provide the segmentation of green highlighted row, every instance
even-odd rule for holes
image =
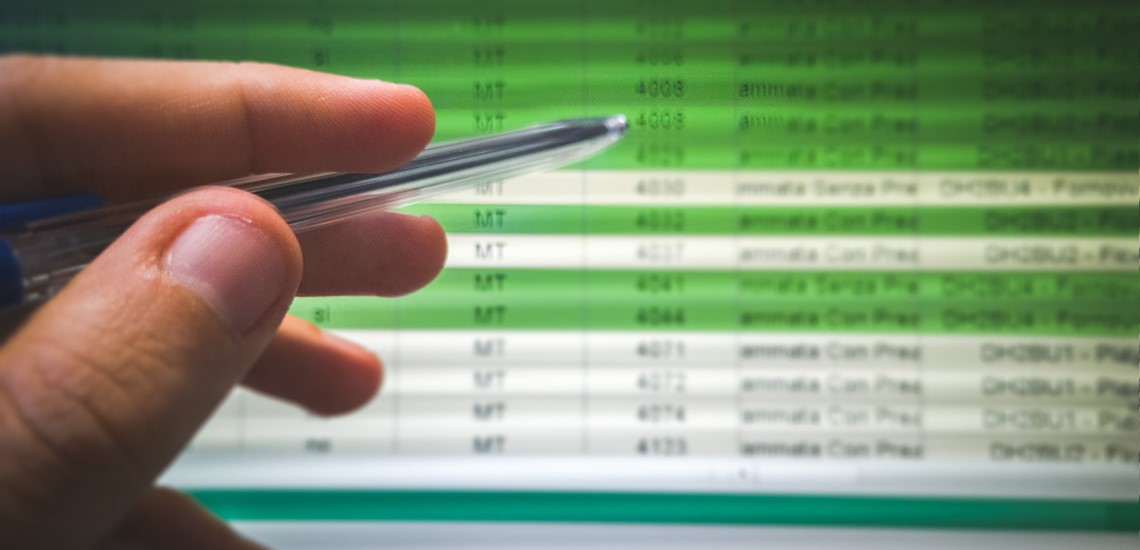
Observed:
[[[519,491],[297,490],[209,489],[189,491],[191,495],[223,518],[233,521],[316,521],[327,520],[609,522],[713,524],[820,525],[960,529],[1065,530],[1135,532],[1140,526],[1137,502],[987,498],[947,498],[814,496],[682,493],[626,493]]]
[[[971,334],[1076,335],[1115,337],[1135,336],[1139,327],[1134,306],[1123,308],[1117,304],[1077,305],[1049,304],[1012,306],[999,303],[916,305],[900,302],[883,303],[787,304],[715,302],[652,300],[619,303],[585,300],[575,295],[553,296],[545,300],[512,298],[486,299],[422,300],[403,304],[372,298],[315,298],[296,301],[290,312],[329,328],[377,329],[556,330],[604,330],[719,331]]]
[[[751,207],[709,206],[672,207],[542,205],[421,204],[405,208],[407,212],[435,217],[448,231],[457,233],[624,234],[806,235],[945,236],[1135,236],[1140,224],[1140,214],[1134,206],[1028,207],[942,207],[938,206],[868,207]]]
[[[1140,280],[1131,272],[1097,273],[1036,273],[778,272],[489,269],[447,269],[423,291],[398,299],[355,297],[298,299],[291,312],[331,328],[424,329],[617,330],[712,330],[889,332],[1134,335],[1137,327],[1135,313],[1140,307]]]
[[[746,303],[751,300],[762,300],[766,303],[784,301],[801,304],[805,301],[828,302],[855,300],[865,303],[888,301],[954,302],[971,301],[1010,304],[1032,304],[1046,302],[1096,303],[1111,302],[1122,308],[1140,306],[1140,279],[1134,272],[926,272],[714,271],[668,271],[521,269],[467,269],[451,268],[445,270],[423,290],[400,301],[412,304],[424,301],[462,299],[466,297],[518,297],[540,302],[554,300],[559,296],[603,302],[655,299],[730,300]]]

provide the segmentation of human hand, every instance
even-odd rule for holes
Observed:
[[[150,211],[11,336],[0,351],[0,544],[21,548],[84,546],[115,543],[194,548],[243,548],[250,545],[189,498],[152,484],[237,382],[322,414],[346,412],[368,401],[380,385],[381,365],[374,355],[284,314],[295,293],[402,295],[426,284],[441,270],[446,246],[441,227],[431,219],[391,213],[369,215],[296,238],[270,205],[243,191],[215,187],[189,192]],[[194,185],[267,172],[382,171],[403,164],[425,146],[434,131],[434,116],[428,99],[415,88],[259,64],[95,60],[15,57],[0,59],[0,161],[6,175],[0,203],[87,190],[116,202],[163,195]]]

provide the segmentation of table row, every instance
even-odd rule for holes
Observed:
[[[409,328],[394,330],[376,329],[335,329],[331,331],[387,359],[389,366],[471,368],[518,366],[541,370],[566,367],[600,373],[619,367],[694,367],[696,372],[723,369],[758,369],[776,372],[787,368],[801,374],[818,374],[828,369],[858,373],[865,369],[907,373],[1012,374],[1135,374],[1140,366],[1140,353],[1134,335],[1121,337],[1029,336],[918,334],[829,334],[786,332],[758,333],[717,331],[466,330],[417,330]],[[347,298],[333,304],[351,303],[359,299],[366,306],[369,299]]]
[[[566,411],[558,411],[559,400],[533,400],[525,407],[516,400],[498,407],[493,403],[473,404],[436,400],[401,400],[395,413],[386,404],[375,404],[352,416],[335,420],[310,417],[285,405],[254,405],[237,400],[226,404],[195,440],[190,450],[197,453],[284,452],[321,454],[372,451],[399,453],[455,454],[650,455],[654,456],[737,455],[811,459],[816,458],[964,459],[997,461],[1134,463],[1140,456],[1140,444],[1134,436],[1140,421],[1134,406],[1113,408],[1075,407],[942,407],[862,406],[792,407],[723,405],[717,412],[665,405],[633,407],[619,403],[591,404],[587,413],[566,403]]]
[[[929,236],[853,237],[831,235],[819,237],[789,236],[667,236],[648,231],[643,235],[522,234],[514,233],[453,233],[448,236],[449,250],[445,266],[452,268],[624,269],[723,270],[769,270],[872,271],[876,270],[925,271],[1134,271],[1139,259],[1135,237],[933,237]]]
[[[555,302],[577,298],[583,301],[624,303],[654,301],[725,301],[747,304],[760,300],[772,304],[792,302],[817,306],[852,302],[891,304],[901,301],[934,305],[943,303],[1000,302],[1015,305],[1053,304],[1059,305],[1111,303],[1140,306],[1140,278],[1128,271],[897,271],[775,271],[636,269],[453,268],[445,269],[411,301],[439,299],[469,299],[473,296]]]
[[[621,235],[665,234],[670,235],[822,236],[943,237],[1121,237],[1133,235],[1140,224],[1140,216],[1132,205],[1036,206],[844,206],[643,205],[621,205],[441,204],[421,204],[403,209],[410,213],[433,216],[450,233]]]
[[[472,367],[404,366],[397,368],[388,367],[385,392],[396,393],[405,399],[511,400],[518,398],[568,398],[579,400],[583,392],[592,400],[699,399],[725,399],[743,402],[820,404],[825,403],[899,403],[1061,405],[1138,403],[1137,370],[1094,373],[1037,372],[1026,370],[983,372],[922,371],[858,369],[851,370],[739,369],[707,365],[662,367],[542,367],[498,366]]]
[[[1127,206],[1140,199],[1140,182],[1134,172],[1050,172],[1040,171],[994,172],[834,171],[660,170],[561,170],[485,184],[432,199],[433,204],[505,205],[624,205],[650,207],[661,205],[796,206],[815,208],[826,206],[1010,206]]]

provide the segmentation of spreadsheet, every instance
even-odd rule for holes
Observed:
[[[234,519],[456,519],[653,521],[1107,530],[1136,531],[1140,416],[1138,229],[1137,35],[1140,16],[1127,2],[621,0],[434,2],[340,0],[147,3],[45,1],[0,5],[0,50],[139,57],[256,60],[413,84],[426,91],[437,111],[437,141],[502,131],[559,118],[626,114],[629,136],[600,157],[554,172],[492,182],[403,210],[435,217],[449,233],[444,273],[423,290],[403,298],[297,298],[290,312],[375,351],[385,360],[385,387],[375,401],[345,417],[323,418],[239,388],[223,403],[165,479]]]

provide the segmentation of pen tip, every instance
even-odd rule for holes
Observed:
[[[609,117],[605,122],[605,125],[610,133],[616,133],[620,135],[624,135],[628,129],[628,124],[626,116],[622,114]]]

